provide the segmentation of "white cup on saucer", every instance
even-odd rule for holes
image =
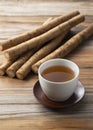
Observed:
[[[61,101],[66,101],[74,92],[78,84],[79,71],[79,67],[73,62],[69,60],[58,58],[54,59],[52,59],[47,61],[40,65],[39,70],[38,68],[38,72],[39,82],[41,87],[45,95],[51,100],[60,102]],[[68,67],[70,69],[74,72],[74,77],[70,80],[63,82],[59,82],[51,81],[46,79],[42,76],[42,72],[46,69],[50,67],[52,67],[53,66],[61,66]]]

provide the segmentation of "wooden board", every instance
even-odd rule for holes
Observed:
[[[84,129],[92,130],[93,128],[93,36],[92,38],[84,42],[77,48],[71,53],[67,56],[65,58],[69,59],[77,63],[80,68],[80,75],[79,79],[84,85],[86,89],[86,91],[85,96],[81,102],[74,106],[68,109],[56,110],[52,110],[45,107],[36,100],[33,94],[33,86],[36,81],[38,77],[30,73],[30,75],[24,80],[13,79],[9,78],[6,76],[0,76],[0,130],[44,130],[53,130],[86,130]],[[58,16],[73,10],[78,10],[83,14],[86,16],[86,21],[82,24],[73,29],[75,30],[73,31],[77,32],[88,25],[93,22],[93,4],[92,0],[85,1],[79,0],[78,1],[74,0],[44,0],[46,1],[40,0],[10,0],[4,1],[6,0],[1,0],[0,3],[0,40],[3,40],[10,37],[35,28],[41,25],[47,18],[52,17]]]

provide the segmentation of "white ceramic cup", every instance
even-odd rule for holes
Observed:
[[[73,62],[69,60],[58,58],[50,60],[49,60],[40,65],[39,69],[38,70],[38,75],[40,84],[42,89],[45,94],[50,100],[57,101],[64,101],[68,99],[74,92],[78,84],[79,71],[79,67]],[[44,70],[49,67],[53,67],[51,66],[64,66],[70,68],[72,71],[73,69],[74,74],[75,74],[74,78],[65,82],[54,82],[47,80],[41,75]]]

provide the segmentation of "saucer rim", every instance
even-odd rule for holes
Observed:
[[[52,108],[52,109],[64,109],[64,108],[67,108],[72,106],[78,103],[82,100],[85,94],[85,88],[84,85],[80,81],[78,81],[78,85],[76,89],[72,95],[66,101],[58,102],[57,101],[54,101],[48,98],[43,92],[39,82],[39,80],[36,81],[33,87],[33,93],[35,97],[40,103],[49,108]],[[36,92],[35,92],[36,90],[35,89],[37,87],[37,84],[41,90],[41,94],[43,94],[45,98],[49,101],[53,103],[59,104],[59,105],[63,103],[63,105],[60,106],[56,106],[54,107],[54,106],[47,104],[46,102],[43,101],[42,100],[41,98],[38,98],[38,96],[37,95]],[[75,97],[75,96],[72,96],[76,94],[76,95],[80,95],[78,93],[75,92],[78,90],[79,83],[83,90],[83,92],[82,92],[82,96],[80,96],[73,102],[69,104],[69,103],[68,104],[65,104],[66,102],[69,101],[69,100],[71,97]],[[64,105],[65,104],[65,105]]]

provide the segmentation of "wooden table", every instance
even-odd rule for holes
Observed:
[[[0,130],[93,130],[93,36],[91,39],[83,43],[76,49],[66,57],[66,58],[71,60],[77,63],[80,68],[80,75],[79,79],[84,85],[86,89],[86,91],[85,96],[81,102],[72,107],[67,109],[57,110],[52,110],[45,107],[37,101],[33,94],[33,88],[32,88],[34,84],[38,78],[37,76],[33,75],[28,76],[24,81],[1,76],[0,79]],[[21,33],[32,29],[37,27],[43,23],[46,19],[52,16],[53,17],[69,12],[69,11],[78,10],[83,14],[86,16],[86,20],[82,25],[83,28],[93,22],[93,1],[91,0],[86,1],[80,0],[77,1],[73,0],[17,0],[11,0],[5,1],[7,0],[3,0],[1,1],[0,2],[0,39],[2,40]],[[74,29],[78,32],[81,28],[81,26]]]

